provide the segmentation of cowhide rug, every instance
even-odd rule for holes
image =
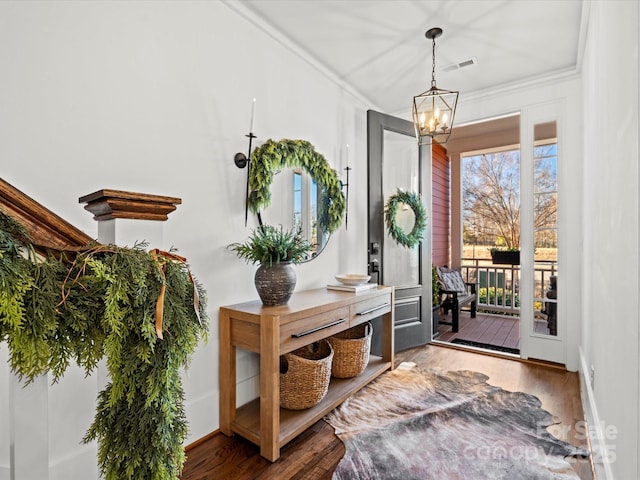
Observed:
[[[546,429],[552,422],[552,415],[541,408],[539,399],[527,393],[505,391],[487,383],[488,377],[480,373],[469,371],[428,371],[415,368],[399,368],[383,375],[353,396],[325,417],[345,445],[346,451],[333,476],[334,480],[400,479],[405,480],[493,479],[516,480],[579,479],[570,463],[573,457],[589,455],[587,451],[575,447],[552,436]]]

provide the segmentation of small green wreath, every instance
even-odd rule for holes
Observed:
[[[254,150],[251,156],[251,169],[249,177],[249,207],[255,214],[270,205],[271,201],[270,187],[273,179],[274,172],[285,167],[302,167],[322,187],[322,193],[318,217],[318,225],[324,231],[331,233],[337,230],[342,223],[346,209],[346,202],[342,189],[342,185],[335,170],[331,168],[325,158],[307,141],[284,139],[276,141],[270,139]]]
[[[418,194],[410,192],[404,192],[398,189],[397,193],[389,197],[385,206],[385,219],[388,232],[390,236],[400,244],[410,249],[422,241],[424,229],[426,228],[426,211]],[[413,210],[415,218],[413,228],[409,234],[397,225],[396,218],[398,208],[400,204],[405,204]]]

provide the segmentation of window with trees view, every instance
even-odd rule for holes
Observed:
[[[502,246],[515,249],[519,248],[520,240],[520,191],[519,187],[520,169],[520,159],[519,150],[506,150],[463,157],[463,235],[464,244],[479,246]]]
[[[551,143],[534,146],[534,200],[535,204],[534,217],[534,247],[557,249],[557,143]]]
[[[520,268],[518,264],[503,265],[491,256],[490,249],[519,250],[521,230],[520,153],[519,148],[490,151],[462,157],[463,264],[473,268],[467,272],[470,278],[478,282],[479,308],[514,315],[519,313],[519,284]],[[533,218],[534,248],[534,306],[535,332],[556,335],[555,313],[553,322],[549,322],[550,311],[556,312],[555,292],[549,296],[549,290],[557,275],[557,144],[555,138],[535,141],[533,156],[534,168],[534,214]]]
[[[520,154],[518,149],[506,150],[463,157],[463,239],[465,245],[485,246],[489,247],[500,246],[509,249],[520,249]],[[534,217],[535,247],[556,249],[557,244],[557,146],[555,142],[536,146],[534,152],[535,173],[534,178],[535,208]]]

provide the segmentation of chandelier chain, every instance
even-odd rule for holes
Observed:
[[[432,88],[436,88],[435,75],[435,37],[432,41],[432,77],[431,86]]]

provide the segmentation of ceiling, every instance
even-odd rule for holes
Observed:
[[[263,21],[272,26],[294,45],[306,52],[375,107],[386,113],[401,115],[409,112],[412,97],[429,89],[431,85],[432,44],[424,36],[430,27],[442,27],[443,35],[436,40],[436,83],[439,88],[460,91],[460,99],[488,90],[576,71],[583,38],[582,12],[584,0],[243,0],[243,4]],[[474,58],[476,64],[448,71],[442,69]]]

